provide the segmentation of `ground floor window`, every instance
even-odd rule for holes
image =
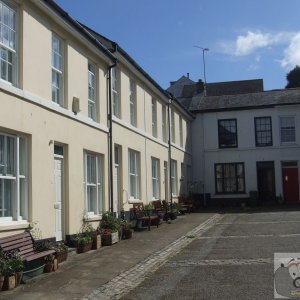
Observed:
[[[28,215],[27,190],[27,142],[25,138],[20,136],[0,133],[0,221],[10,221],[14,220],[18,221],[27,219]]]
[[[137,152],[133,150],[129,150],[128,160],[129,176],[129,195],[131,198],[138,199],[140,198],[140,154]]]
[[[244,163],[225,163],[221,164],[215,164],[215,175],[216,189],[216,193],[224,194],[229,193],[241,193],[245,192],[245,180],[244,167]]]
[[[86,193],[85,191],[86,197],[86,211],[88,215],[99,215],[103,210],[103,159],[102,155],[97,155],[89,153],[85,153],[85,185]]]
[[[173,195],[177,195],[177,161],[175,160],[171,160],[171,183],[172,193]]]
[[[159,177],[160,171],[160,164],[159,159],[153,158],[152,156],[151,160],[152,166],[152,197],[155,199],[159,199],[160,197],[160,188],[159,181],[160,175]]]

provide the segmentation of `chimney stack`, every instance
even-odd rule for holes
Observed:
[[[187,77],[189,80],[189,73],[187,73]]]

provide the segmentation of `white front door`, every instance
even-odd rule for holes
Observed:
[[[57,241],[61,241],[63,238],[63,210],[62,212],[63,204],[63,158],[59,157],[55,157],[54,160],[54,174],[55,196],[55,200],[54,204],[55,214],[55,236]]]

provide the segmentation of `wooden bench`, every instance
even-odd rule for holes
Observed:
[[[136,228],[141,228],[143,222],[147,223],[148,227],[149,232],[152,221],[158,227],[160,223],[160,217],[157,215],[152,215],[151,212],[147,212],[145,211],[143,203],[134,203],[133,206],[134,219],[138,220],[137,221]]]
[[[35,260],[41,259],[47,256],[55,253],[55,250],[47,250],[39,252],[34,249],[34,241],[30,233],[28,232],[24,232],[19,234],[13,235],[6,237],[0,238],[0,248],[5,252],[13,251],[17,251],[21,256],[23,259],[25,264]]]
[[[193,204],[187,201],[185,197],[183,196],[178,196],[178,202],[179,206],[183,208],[184,209],[186,209],[188,213],[190,213],[193,207]]]
[[[170,212],[169,209],[168,205],[164,204],[163,204],[161,200],[154,200],[156,201],[152,201],[152,203],[154,207],[155,212],[161,219],[166,220],[168,219],[168,213]]]

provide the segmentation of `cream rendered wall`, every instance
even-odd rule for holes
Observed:
[[[24,52],[19,56],[23,58],[20,62],[21,69],[23,72],[20,77],[23,84],[23,88],[31,92],[51,101],[51,32],[47,24],[45,24],[45,19],[29,6],[26,5],[23,14],[23,24],[19,27],[23,27],[23,38],[21,39],[24,44],[19,46]]]
[[[28,138],[29,150],[29,174],[28,179],[29,187],[29,200],[30,208],[29,212],[30,220],[38,222],[38,226],[42,232],[44,237],[54,236],[54,200],[55,198],[53,176],[54,152],[53,143],[57,142],[65,145],[65,150],[66,154],[64,160],[68,167],[65,171],[65,179],[66,193],[65,197],[66,205],[66,233],[74,234],[79,230],[84,210],[84,188],[83,183],[84,179],[83,162],[84,149],[105,155],[105,160],[107,157],[107,140],[106,133],[92,128],[63,116],[54,113],[36,105],[10,95],[6,94],[1,91],[1,104],[0,117],[2,126],[1,131],[5,132],[9,131],[26,134]],[[107,199],[107,182],[104,182],[104,188],[105,192],[104,199]],[[104,178],[107,178],[107,165],[105,162],[104,174]],[[14,110],[14,114],[10,113]]]

